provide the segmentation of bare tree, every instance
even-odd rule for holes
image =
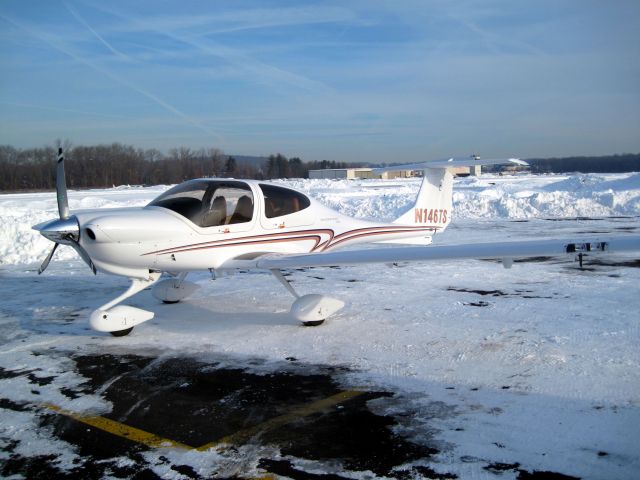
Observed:
[[[223,170],[224,160],[224,155],[223,151],[217,148],[209,148],[207,151],[207,155],[211,165],[211,176],[215,177],[220,175]]]

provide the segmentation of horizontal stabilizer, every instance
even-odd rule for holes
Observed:
[[[512,164],[524,166],[529,165],[526,162],[516,158],[490,159],[482,159],[476,156],[467,157],[453,158],[418,163],[408,164],[394,165],[382,168],[377,168],[372,171],[375,173],[381,173],[389,171],[408,170],[442,169],[458,167],[468,167],[482,165],[491,165]]]

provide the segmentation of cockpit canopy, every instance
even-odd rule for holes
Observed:
[[[237,181],[224,181],[192,180],[173,187],[152,201],[148,206],[156,206],[166,208],[179,214],[201,227],[207,227],[238,223],[242,223],[251,221],[254,209],[254,200],[252,190],[246,183]]]
[[[255,210],[255,201],[251,187],[245,182],[230,180],[203,180],[189,180],[170,189],[151,202],[148,206],[163,207],[178,213],[200,227],[209,227],[250,222],[253,218]],[[311,201],[301,193],[286,188],[267,184],[259,184],[260,190],[264,198],[265,216],[270,219],[292,214],[309,207]]]

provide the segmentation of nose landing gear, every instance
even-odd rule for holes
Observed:
[[[132,330],[134,326],[154,318],[154,313],[134,307],[123,305],[117,305],[121,302],[157,282],[161,274],[160,272],[150,272],[147,278],[131,278],[131,284],[128,289],[124,293],[113,300],[95,310],[90,317],[90,326],[97,331],[108,332],[117,337],[128,335]]]

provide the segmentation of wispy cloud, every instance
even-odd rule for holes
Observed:
[[[144,96],[171,113],[181,118],[185,121],[207,134],[214,136],[221,141],[220,135],[201,123],[192,118],[152,93],[143,89],[123,78],[79,55],[63,45],[54,37],[46,33],[40,29],[33,29],[4,15],[0,15],[4,20],[47,44],[51,47],[122,85]]]
[[[196,48],[205,54],[221,58],[237,67],[253,78],[259,83],[269,82],[272,86],[281,87],[282,85],[291,86],[311,92],[327,92],[331,90],[328,86],[323,83],[275,66],[259,61],[236,49],[230,48],[211,40],[166,33],[166,35],[178,41]]]
[[[317,93],[327,92],[331,90],[327,85],[321,82],[258,60],[246,53],[236,48],[232,48],[211,39],[196,35],[181,33],[182,30],[189,30],[196,25],[207,25],[212,20],[206,16],[199,17],[187,16],[172,18],[161,17],[156,19],[138,18],[102,5],[95,5],[96,8],[124,20],[124,25],[127,30],[153,32],[194,48],[206,55],[216,57],[232,64],[245,73],[246,78],[263,84],[267,83],[274,87],[281,88],[283,85]]]
[[[119,119],[123,119],[128,118],[124,115],[116,115],[100,113],[100,112],[72,109],[54,106],[40,105],[18,102],[0,102],[3,105],[24,108],[42,110],[77,114],[83,116],[92,116],[104,118]]]
[[[528,52],[537,55],[546,55],[541,49],[532,44],[518,39],[514,37],[507,37],[503,35],[499,35],[487,29],[480,27],[478,23],[460,14],[451,13],[449,17],[466,27],[469,31],[473,32],[479,36],[487,47],[494,53],[499,54],[504,53],[505,47],[509,47]]]
[[[129,20],[115,26],[113,30],[126,31],[139,31],[141,27],[155,31],[182,31],[195,32],[199,35],[205,34],[288,26],[299,26],[323,23],[360,22],[355,14],[350,10],[342,7],[309,5],[304,7],[287,7],[261,8],[221,11],[217,13],[194,15],[179,14],[175,15],[168,15],[146,16],[143,22],[131,17],[123,16]],[[94,6],[100,9],[100,4]]]
[[[133,61],[130,57],[121,52],[115,48],[108,42],[84,20],[76,10],[70,6],[66,1],[62,3],[72,16],[89,30],[104,46],[117,56],[123,59],[129,61]]]
[[[14,20],[10,24],[0,19],[0,103],[0,143],[73,131],[74,142],[101,141],[105,138],[165,148],[177,145],[203,146],[224,137],[219,147],[234,153],[266,153],[288,148],[307,158],[360,158],[363,150],[378,160],[403,154],[409,160],[470,150],[492,151],[491,145],[530,156],[573,154],[576,145],[585,145],[585,132],[601,141],[600,151],[637,151],[640,120],[638,113],[638,29],[640,2],[514,2],[510,0],[440,0],[292,2],[288,0],[199,1],[153,0],[103,2],[99,0],[65,0],[37,3],[0,0],[0,13]],[[53,110],[64,106],[73,111],[62,115]]]

